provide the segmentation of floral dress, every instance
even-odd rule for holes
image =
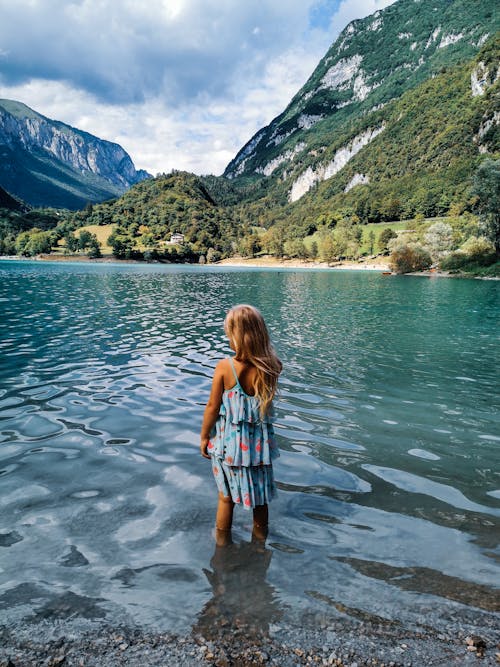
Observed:
[[[235,504],[239,504],[247,509],[266,504],[277,494],[273,471],[272,460],[279,456],[273,425],[273,413],[272,408],[262,421],[260,416],[258,399],[245,393],[239,382],[232,358],[229,358],[236,382],[235,386],[223,392],[219,415],[210,435],[208,450],[211,457],[213,473],[219,490],[226,497],[230,496]]]

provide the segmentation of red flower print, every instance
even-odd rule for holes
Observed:
[[[251,505],[251,501],[250,500],[249,495],[247,492],[244,496],[244,505],[248,507]]]
[[[218,470],[215,466],[213,469],[214,474],[217,475],[219,471]]]
[[[235,503],[240,503],[241,501],[241,500],[239,496],[235,499]]]
[[[248,451],[249,447],[245,443],[241,442],[240,445],[241,449],[244,451]]]
[[[234,395],[234,392],[229,392],[228,397],[229,398],[231,399]]]
[[[226,461],[230,466],[233,462],[233,458],[231,456],[227,456],[226,459]]]
[[[213,449],[214,446],[212,442],[210,441],[209,440],[207,447],[207,449]]]

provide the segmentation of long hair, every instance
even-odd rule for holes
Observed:
[[[233,345],[236,359],[253,365],[257,371],[253,385],[254,394],[259,401],[261,419],[268,413],[277,389],[278,377],[282,369],[282,364],[275,351],[270,340],[269,334],[263,317],[257,309],[250,305],[240,304],[230,309],[225,318],[224,327],[225,332]]]

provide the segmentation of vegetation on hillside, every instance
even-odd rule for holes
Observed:
[[[144,181],[134,186],[117,200],[89,206],[83,211],[72,214],[69,219],[76,225],[116,225],[108,242],[117,258],[143,258],[145,253],[148,258],[176,261],[196,261],[211,250],[212,257],[226,256],[235,252],[232,244],[237,235],[230,208],[218,206],[202,179],[191,174],[175,171],[170,174]],[[179,246],[169,244],[171,235],[175,233],[184,235],[184,242]]]
[[[285,159],[272,175],[279,178],[286,170],[288,178],[295,177],[307,167],[329,158],[335,150],[334,142],[352,138],[363,124],[374,126],[381,106],[390,104],[439,74],[445,69],[472,60],[477,53],[478,45],[488,55],[483,42],[485,35],[494,35],[500,28],[500,19],[493,0],[462,0],[416,3],[412,0],[400,0],[381,11],[350,23],[342,32],[319,63],[313,74],[280,115],[255,135],[228,166],[226,175],[260,178],[257,174],[274,160],[294,151],[299,151],[294,158]],[[311,119],[304,128],[303,117]],[[324,81],[331,77],[331,86]]]

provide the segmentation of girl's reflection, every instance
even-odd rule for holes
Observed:
[[[215,639],[225,632],[234,634],[235,630],[244,630],[246,635],[264,635],[268,633],[270,622],[277,620],[281,615],[274,588],[264,580],[272,558],[272,550],[266,549],[264,540],[254,533],[250,542],[233,543],[229,532],[217,531],[215,552],[210,562],[211,570],[203,570],[212,587],[213,597],[207,603],[200,614],[195,630],[202,633],[207,639]]]

